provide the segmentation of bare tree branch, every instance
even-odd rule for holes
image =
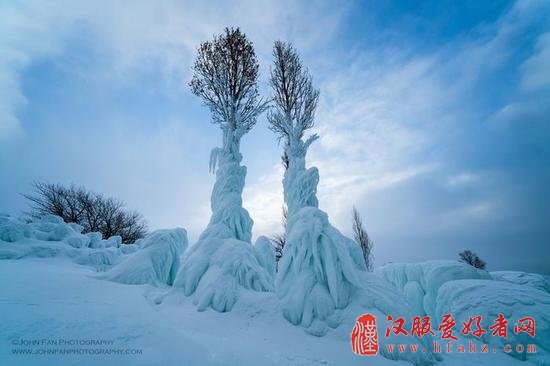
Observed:
[[[476,268],[481,269],[485,269],[486,267],[486,262],[481,259],[477,254],[469,250],[462,251],[464,252],[459,253],[459,261],[466,263]]]
[[[367,232],[363,225],[361,217],[355,207],[354,207],[352,211],[352,225],[354,236],[355,241],[361,248],[366,267],[368,271],[372,271],[374,269],[373,246],[373,242],[369,237]]]
[[[260,100],[257,87],[258,71],[259,67],[252,43],[239,28],[226,28],[224,34],[217,36],[211,41],[203,42],[199,47],[196,61],[193,68],[194,74],[190,84],[191,89],[194,94],[202,98],[203,102],[211,110],[213,123],[219,124],[224,133],[224,148],[233,147],[236,142],[255,125],[257,116],[267,109],[267,102]]]
[[[122,202],[112,198],[106,198],[99,194],[91,192],[82,187],[71,186],[67,187],[58,184],[34,182],[32,194],[23,195],[29,202],[31,206],[30,216],[36,218],[49,214],[58,216],[68,223],[76,223],[84,227],[83,232],[101,232],[104,238],[120,234],[123,243],[132,243],[136,240],[145,236],[147,232],[147,226],[143,217],[139,213],[126,210]]]
[[[303,68],[301,59],[292,44],[276,41],[273,49],[274,65],[271,69],[270,83],[273,90],[273,100],[275,107],[268,114],[269,128],[288,143],[292,139],[301,140],[306,130],[314,127],[314,117],[318,101],[319,91],[313,87],[312,78],[307,69]],[[316,138],[312,138],[307,145],[311,144]]]

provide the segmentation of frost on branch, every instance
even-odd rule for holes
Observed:
[[[212,215],[208,225],[195,244],[183,259],[181,269],[173,286],[182,288],[186,296],[193,295],[200,311],[210,306],[217,311],[230,311],[237,299],[240,287],[260,291],[266,291],[272,288],[268,275],[257,259],[250,241],[253,222],[248,213],[242,206],[242,195],[246,174],[246,167],[241,166],[240,140],[255,125],[257,116],[266,109],[266,103],[260,100],[257,88],[258,65],[252,44],[239,29],[226,28],[225,33],[200,45],[194,68],[194,74],[190,85],[194,94],[202,98],[203,102],[211,111],[213,123],[219,125],[222,131],[222,147],[213,148],[210,158],[210,170],[216,172],[216,179],[211,198]]]

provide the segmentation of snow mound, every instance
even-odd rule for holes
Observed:
[[[548,355],[550,351],[550,293],[528,286],[515,284],[503,281],[483,280],[458,280],[445,283],[439,290],[437,298],[436,316],[439,320],[445,314],[450,313],[456,320],[458,324],[478,315],[482,315],[482,326],[487,332],[480,338],[484,343],[491,344],[501,349],[508,344],[512,344],[510,356],[522,360],[530,360],[541,365],[548,365]],[[514,324],[524,317],[534,318],[536,325],[534,338],[524,332],[514,333]],[[493,336],[488,328],[493,325],[499,314],[503,315],[508,322],[507,339],[497,336]],[[537,349],[536,353],[517,353],[515,347],[521,343],[525,348],[529,344],[535,344]]]
[[[425,315],[434,316],[435,312],[437,295],[440,287],[447,282],[455,280],[466,279],[491,279],[489,273],[483,270],[477,269],[467,264],[456,261],[427,261],[429,262],[404,264],[402,263],[391,263],[383,266],[376,270],[376,273],[395,286],[398,290],[402,292],[406,300],[417,313],[418,316]]]
[[[490,272],[492,278],[498,281],[503,281],[520,285],[530,286],[543,291],[550,292],[550,278],[541,274],[521,272],[519,271],[497,271],[495,272]]]
[[[352,241],[344,236],[328,222],[328,216],[322,211],[314,207],[306,207],[301,209],[289,218],[287,239],[276,280],[276,291],[283,304],[283,316],[293,324],[300,324],[308,329],[316,319],[334,328],[340,324],[334,311],[347,307],[355,291],[361,286],[357,272],[364,271],[364,264],[361,258],[360,248]]]
[[[188,243],[186,230],[180,228],[169,230],[157,230],[150,234],[139,243],[141,249],[130,255],[123,261],[98,277],[120,283],[132,284],[172,285],[179,267],[180,255],[187,247]]]

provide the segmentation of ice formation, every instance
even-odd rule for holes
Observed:
[[[313,127],[319,92],[313,85],[312,77],[303,65],[298,53],[291,44],[276,41],[273,50],[274,60],[270,81],[273,91],[274,108],[267,114],[270,127],[284,143],[283,163],[285,170],[283,181],[284,200],[287,210],[286,241],[279,264],[275,284],[277,295],[281,300],[284,317],[292,323],[304,326],[311,334],[323,335],[327,326],[336,327],[341,323],[337,310],[345,309],[351,302],[353,297],[362,286],[359,279],[361,273],[365,272],[365,266],[359,246],[343,235],[329,223],[327,214],[318,208],[317,187],[319,180],[319,173],[316,167],[306,168],[306,155],[311,144],[319,138],[316,133],[305,137],[306,132]]]
[[[343,326],[350,328],[352,319],[360,314],[367,312],[373,312],[378,313],[379,324],[384,324],[387,315],[391,315],[395,318],[402,317],[406,319],[410,319],[414,316],[419,315],[403,299],[403,295],[395,288],[389,285],[385,280],[374,274],[369,272],[361,272],[359,275],[362,287],[357,290],[347,311],[351,316],[345,317]],[[429,333],[421,338],[392,334],[391,338],[379,337],[379,341],[381,345],[380,350],[381,354],[386,358],[395,360],[400,359],[409,361],[416,365],[432,365],[442,359],[440,355],[429,352],[411,352],[409,348],[403,353],[396,353],[388,352],[385,344],[392,343],[408,343],[417,344],[420,348],[431,350],[434,338]]]
[[[150,234],[139,242],[140,250],[130,255],[123,261],[110,269],[106,272],[100,275],[101,278],[121,283],[132,284],[171,285],[179,268],[180,254],[184,252],[188,244],[186,231],[181,228],[167,230],[157,230]]]
[[[144,309],[154,309],[151,314],[163,313],[163,330],[173,329],[173,314],[187,313],[177,321],[193,321],[195,330],[210,329],[199,343],[206,344],[211,341],[211,329],[240,334],[256,329],[254,339],[268,335],[273,344],[288,336],[300,344],[308,344],[326,359],[328,353],[320,352],[329,346],[340,358],[350,354],[349,365],[357,361],[349,349],[349,336],[357,317],[368,312],[376,316],[379,322],[379,332],[384,332],[387,314],[405,318],[409,330],[411,317],[427,313],[433,316],[433,324],[439,322],[445,313],[452,314],[458,324],[480,314],[486,331],[501,312],[508,322],[508,334],[506,339],[487,333],[480,339],[457,333],[462,342],[487,343],[493,348],[502,349],[507,344],[513,345],[509,357],[502,353],[480,356],[481,364],[490,359],[496,364],[517,364],[526,359],[530,364],[545,365],[550,348],[550,295],[546,289],[546,276],[519,272],[485,272],[456,261],[436,261],[412,264],[388,264],[372,274],[363,270],[358,246],[337,232],[328,222],[327,215],[314,207],[304,207],[289,220],[291,242],[301,239],[286,255],[285,273],[276,274],[277,280],[288,278],[287,282],[277,284],[277,290],[284,293],[280,302],[275,294],[243,290],[260,290],[271,287],[274,253],[267,238],[259,237],[254,246],[234,238],[204,240],[202,254],[189,263],[189,273],[203,273],[196,278],[182,277],[197,282],[195,302],[201,310],[210,307],[220,311],[230,310],[242,291],[246,291],[232,315],[196,314],[191,302],[168,302],[161,308],[136,303],[142,310],[138,312],[127,312],[127,293],[133,293],[136,299],[142,299],[142,289],[103,281],[93,282],[92,278],[107,278],[124,283],[147,283],[163,287],[170,284],[177,268],[179,255],[186,247],[186,235],[183,229],[157,231],[133,245],[116,246],[118,239],[104,240],[97,234],[81,234],[78,226],[67,224],[54,217],[28,222],[0,214],[0,259],[13,259],[0,267],[10,274],[15,259],[21,259],[14,268],[21,268],[19,274],[6,283],[10,299],[14,293],[24,294],[32,302],[43,301],[47,307],[49,296],[54,294],[52,306],[57,308],[62,297],[75,309],[74,291],[63,287],[70,280],[77,287],[87,284],[83,296],[93,287],[98,306],[90,307],[86,296],[79,299],[91,318],[108,308],[106,318],[110,319],[112,308],[103,306],[118,296],[124,312],[130,317],[132,324],[143,317]],[[451,355],[430,353],[433,341],[440,341],[437,332],[435,338],[427,335],[422,338],[403,336],[379,337],[381,355],[388,359],[406,360],[418,366],[432,365],[443,359],[442,364],[455,364],[459,361]],[[513,333],[513,325],[524,317],[533,317],[536,322],[536,334],[534,338],[524,333]],[[280,317],[281,307],[287,319],[305,326],[308,334],[326,337],[315,341],[287,328],[289,323]],[[60,286],[60,294],[44,289],[44,281],[51,287],[52,277],[41,277],[36,281],[36,266],[49,269],[55,277],[55,286]],[[385,347],[391,343],[415,344],[429,352],[391,352]],[[517,353],[514,348],[517,344],[537,346],[537,353]],[[74,266],[74,262],[106,272],[91,276],[89,268]],[[26,315],[21,318],[35,324],[38,319]],[[42,257],[41,261],[26,261],[23,257]],[[78,323],[76,318],[69,323],[85,327],[90,323]],[[109,329],[93,328],[93,335]],[[30,282],[16,282],[26,275]],[[376,364],[390,364],[380,357]],[[295,351],[302,355],[303,348],[298,347]],[[96,242],[96,249],[89,246],[92,241]],[[60,257],[51,263],[48,257]],[[266,344],[260,340],[254,347]],[[428,294],[436,294],[429,302]],[[185,328],[177,327],[187,336]],[[266,326],[274,331],[265,333]],[[99,321],[93,324],[107,324]]]
[[[275,274],[276,270],[276,256],[275,249],[271,242],[268,238],[264,236],[259,236],[254,245],[254,252],[257,259],[260,264],[265,270],[269,276],[271,282],[274,281]]]
[[[238,298],[240,289],[244,288],[259,291],[268,291],[273,289],[268,273],[260,263],[250,242],[253,222],[248,213],[242,206],[242,193],[245,181],[246,167],[240,165],[242,157],[238,150],[239,139],[229,138],[224,130],[224,143],[228,142],[224,149],[217,148],[213,150],[211,168],[215,169],[217,162],[216,179],[211,198],[212,215],[208,226],[200,236],[198,242],[190,248],[183,258],[181,268],[174,283],[174,287],[182,288],[186,296],[194,295],[194,300],[200,311],[210,307],[221,312],[230,311]]]
[[[482,342],[503,349],[507,344],[512,345],[509,355],[522,360],[529,360],[541,365],[547,364],[550,345],[550,296],[548,292],[523,284],[515,284],[503,281],[485,280],[458,280],[447,282],[440,287],[436,301],[435,316],[439,319],[445,314],[452,314],[458,324],[468,321],[469,317],[482,316],[482,326],[487,332],[480,337]],[[526,317],[535,318],[535,337],[523,332],[514,333],[514,326],[518,320]],[[494,320],[498,318],[499,314],[503,315],[508,322],[507,327],[507,337],[493,336],[489,327],[494,324]],[[518,354],[515,348],[517,344],[525,347],[533,343],[536,347],[536,353],[523,352]]]
[[[24,221],[5,214],[0,214],[0,259],[15,259],[27,257],[67,257],[73,259],[76,263],[93,267],[99,271],[103,271],[118,263],[126,253],[132,252],[138,246],[130,245],[122,245],[119,237],[114,237],[103,240],[100,233],[93,233],[81,234],[83,227],[74,223],[66,223],[59,217],[51,215],[46,215],[42,218],[30,221]]]
[[[508,282],[516,284],[524,285],[533,287],[550,293],[550,277],[539,274],[533,273],[528,273],[517,271],[497,271],[493,272],[490,272],[491,277],[496,280]]]
[[[439,288],[448,281],[463,279],[491,279],[489,273],[483,270],[477,269],[467,264],[456,261],[427,261],[429,262],[404,264],[405,263],[395,263],[387,264],[377,269],[376,273],[395,286],[403,293],[406,299],[419,316],[424,315],[434,316],[436,304]]]
[[[290,137],[285,149],[289,164],[283,180],[285,202],[288,208],[287,238],[276,279],[276,291],[282,302],[284,317],[294,324],[300,324],[309,329],[312,325],[316,328],[322,327],[322,322],[331,327],[339,326],[340,321],[336,310],[347,308],[354,295],[362,286],[359,279],[365,268],[360,249],[353,241],[343,235],[329,223],[327,214],[319,209],[316,192],[319,176],[316,168],[305,169],[305,156],[309,145],[316,139],[316,134],[303,142],[299,136]]]
[[[316,318],[334,327],[339,324],[332,317],[336,309],[343,309],[348,305],[354,292],[361,286],[357,272],[364,270],[358,246],[329,224],[327,215],[315,207],[305,207],[289,217],[287,238],[276,281],[277,292],[283,303],[283,314],[292,324],[300,324],[308,328]]]

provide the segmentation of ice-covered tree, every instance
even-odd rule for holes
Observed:
[[[200,45],[194,67],[194,73],[190,85],[193,93],[200,97],[211,112],[213,123],[219,125],[223,134],[222,146],[212,149],[209,168],[217,174],[211,198],[212,215],[207,227],[200,236],[198,242],[188,251],[183,259],[181,268],[174,283],[174,287],[182,287],[186,296],[196,293],[195,300],[201,310],[209,306],[219,311],[230,311],[237,298],[240,286],[256,290],[266,290],[272,288],[267,275],[256,258],[251,243],[251,231],[253,222],[248,213],[242,206],[242,193],[245,183],[246,167],[241,165],[240,140],[255,125],[258,115],[266,109],[267,105],[259,96],[257,87],[258,65],[252,42],[237,28],[226,28],[224,33]]]
[[[306,132],[314,126],[314,119],[319,93],[313,86],[312,79],[307,69],[303,67],[301,59],[293,46],[282,42],[276,42],[273,49],[274,64],[271,70],[271,82],[274,106],[268,115],[270,127],[284,144],[283,161],[286,168],[283,180],[284,198],[288,211],[288,221],[286,231],[286,240],[275,283],[277,292],[283,303],[283,314],[291,323],[303,325],[313,333],[319,335],[324,333],[327,325],[335,327],[339,324],[338,310],[347,307],[357,289],[361,286],[358,273],[365,270],[360,248],[350,239],[344,236],[330,224],[326,213],[318,209],[318,201],[316,194],[319,177],[317,168],[313,167],[306,169],[306,155],[309,147],[318,137],[315,133],[306,137]]]
[[[355,242],[359,245],[362,251],[366,267],[368,271],[373,271],[374,266],[373,259],[373,243],[364,227],[361,217],[355,206],[352,211],[352,226],[354,237]]]
[[[197,56],[193,69],[194,73],[190,85],[192,92],[201,98],[204,104],[210,109],[213,123],[219,125],[223,134],[222,147],[214,148],[211,153],[210,166],[211,170],[216,172],[216,180],[212,195],[211,207],[213,212],[209,227],[205,233],[207,234],[213,230],[224,231],[223,236],[250,242],[252,222],[247,212],[242,207],[242,191],[246,174],[246,167],[241,166],[240,142],[243,135],[250,131],[255,124],[258,116],[267,108],[267,104],[260,99],[257,84],[259,67],[252,43],[239,28],[226,28],[224,33],[209,41],[203,42],[199,47]]]
[[[305,133],[314,126],[314,118],[318,100],[319,91],[313,87],[312,78],[307,69],[303,67],[300,57],[292,44],[276,41],[273,49],[274,63],[271,69],[270,83],[273,91],[273,99],[274,107],[268,112],[268,118],[270,129],[275,132],[284,145],[284,150],[282,158],[285,169],[283,184],[285,202],[288,209],[288,215],[291,216],[301,208],[308,206],[317,206],[316,189],[318,178],[318,169],[313,168],[306,172],[305,165],[305,160],[308,148],[319,136],[311,133],[306,139]],[[296,189],[298,182],[312,183],[310,185]],[[302,174],[310,175],[312,179],[299,179]]]

